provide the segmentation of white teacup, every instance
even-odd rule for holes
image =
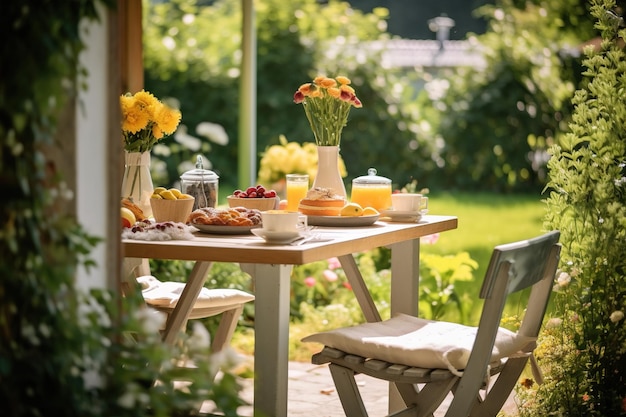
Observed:
[[[428,209],[428,197],[423,196],[422,194],[410,193],[394,193],[391,197],[393,210],[398,211],[403,211],[420,212]]]
[[[269,210],[261,213],[263,229],[272,232],[296,232],[304,230],[307,228],[307,216],[295,211],[279,210]]]

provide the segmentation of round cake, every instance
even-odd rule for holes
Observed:
[[[344,197],[336,194],[330,189],[316,187],[309,190],[305,198],[300,201],[298,209],[302,214],[314,216],[339,216],[341,209],[345,206],[346,202]]]

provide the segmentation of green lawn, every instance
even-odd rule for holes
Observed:
[[[452,193],[431,194],[429,200],[429,214],[453,215],[458,217],[458,229],[440,234],[440,240],[431,249],[441,254],[468,251],[476,260],[481,261],[486,255],[487,260],[493,246],[535,236],[542,232],[542,224],[545,208],[540,195],[519,195]]]

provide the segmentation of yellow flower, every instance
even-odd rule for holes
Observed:
[[[288,142],[284,135],[280,135],[279,140],[281,144],[269,146],[263,154],[259,165],[258,178],[258,183],[268,185],[276,183],[284,179],[286,174],[297,173],[308,174],[312,182],[317,174],[317,146],[313,143],[306,142],[301,145],[296,142]],[[339,156],[339,168],[340,172],[343,177],[348,176],[343,159]]]
[[[362,104],[356,95],[355,90],[350,86],[351,82],[349,78],[340,75],[335,78],[320,76],[316,77],[312,83],[302,84],[294,94],[294,103],[303,105],[306,115],[313,132],[317,146],[336,146],[340,144],[342,129],[346,124],[351,107],[361,108]]]
[[[172,134],[176,129],[181,119],[181,112],[164,104],[150,93],[142,90],[133,95],[128,93],[120,97],[120,103],[122,118],[122,123],[121,127],[125,150],[129,152],[143,152],[150,151],[155,144],[166,135]]]

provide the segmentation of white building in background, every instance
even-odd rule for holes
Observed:
[[[382,65],[389,68],[421,68],[430,72],[438,69],[465,66],[477,68],[484,68],[486,63],[478,45],[469,40],[449,40],[450,29],[455,25],[454,20],[444,15],[428,20],[429,27],[436,35],[436,40],[396,39],[383,42],[370,42],[370,49],[382,53]]]

